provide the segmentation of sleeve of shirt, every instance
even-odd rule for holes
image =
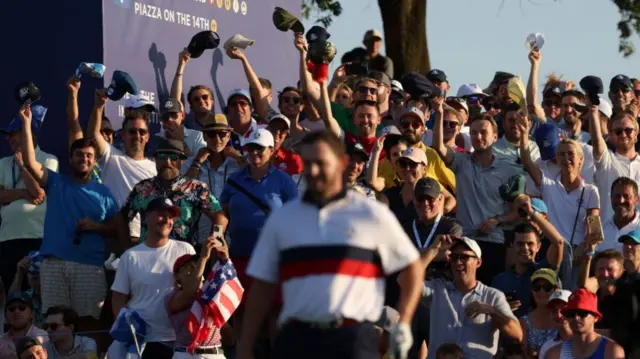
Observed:
[[[430,280],[428,281],[424,281],[423,284],[421,296],[421,301],[427,305],[428,306],[430,306],[436,286],[441,284],[442,283],[438,280]]]
[[[105,205],[106,219],[110,218],[114,215],[119,212],[119,208],[117,204],[116,200],[109,188],[105,187],[104,186],[105,199],[104,201]]]
[[[94,339],[87,337],[82,337],[83,339],[80,351],[84,353],[97,353],[97,345]]]
[[[44,189],[46,194],[47,192],[48,194],[49,189],[53,188],[60,180],[60,175],[58,172],[45,168],[47,172],[47,180],[46,185]]]
[[[454,151],[453,154],[453,160],[450,166],[448,167],[455,173],[457,173],[467,166],[470,162],[470,154]]]
[[[435,151],[429,151],[429,148],[426,152],[428,159],[429,163],[431,163],[431,168],[433,172],[434,177],[438,182],[449,190],[453,190],[455,195],[456,185],[455,176],[451,169],[447,167],[445,163]]]
[[[588,209],[595,209],[595,208],[599,209],[600,207],[600,197],[599,192],[596,186],[590,184],[584,192],[588,191],[589,193],[585,193],[585,197],[587,201],[585,208]]]
[[[125,295],[130,295],[130,287],[129,272],[128,268],[130,259],[130,252],[125,252],[121,257],[118,264],[114,281],[111,288],[112,291],[115,291]]]
[[[383,270],[387,276],[403,269],[419,258],[419,253],[394,215],[387,207],[379,203],[375,203],[375,207],[371,208],[376,212],[377,221],[380,226],[379,230],[381,234],[378,237],[378,252],[381,258]]]
[[[525,189],[525,193],[530,196],[539,197],[543,196],[540,190],[535,184],[529,175],[528,174],[525,176],[526,180]],[[543,172],[543,176],[544,178],[544,174]]]
[[[212,211],[217,212],[221,210],[221,206],[219,201],[215,197],[206,185],[200,183],[198,191],[198,196],[200,200],[200,209],[203,211]]]
[[[195,141],[194,139],[192,154],[196,155],[200,149],[207,146],[207,144],[204,139],[203,134],[201,131],[195,131]]]
[[[278,228],[282,226],[278,221],[279,215],[270,215],[261,231],[255,248],[249,262],[247,269],[247,273],[250,277],[270,283],[277,284],[279,277],[279,249],[277,241],[278,237]]]
[[[504,293],[494,288],[495,293],[495,297],[492,304],[495,310],[499,313],[503,315],[512,319],[517,319],[513,313],[506,299]]]
[[[113,151],[117,149],[111,144],[110,144],[106,146],[104,154],[101,156],[98,155],[98,162],[100,166],[104,169],[106,167],[107,163],[110,159],[113,154]]]
[[[121,212],[128,220],[128,221],[132,221],[139,212],[133,203],[139,192],[138,185],[135,185],[129,194],[125,203],[122,207]]]
[[[55,156],[51,156],[47,158],[46,158],[43,163],[42,162],[43,167],[55,172],[58,172],[59,167],[59,163],[57,158]]]
[[[598,170],[605,170],[611,167],[612,161],[612,152],[607,148],[606,147],[603,153],[600,158],[600,159],[595,158],[595,155],[593,155],[594,163],[597,171]]]

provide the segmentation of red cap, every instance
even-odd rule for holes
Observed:
[[[181,256],[175,261],[173,268],[173,273],[176,274],[180,268],[190,261],[196,258],[196,255],[190,254],[186,254]]]
[[[598,300],[597,296],[593,293],[583,288],[574,291],[570,297],[568,302],[561,311],[564,316],[568,312],[576,310],[580,310],[584,311],[589,312],[593,315],[599,320],[602,318],[602,314],[598,310]]]

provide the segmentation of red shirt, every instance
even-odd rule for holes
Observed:
[[[291,150],[287,149],[281,146],[276,153],[273,160],[273,164],[280,170],[285,172],[290,175],[294,175],[302,173],[303,169],[303,162],[299,154]]]
[[[374,147],[377,139],[376,137],[366,138],[360,136],[356,136],[352,134],[347,132],[345,135],[345,139],[346,143],[352,143],[350,144],[360,143],[364,149],[368,156],[371,156]],[[386,151],[383,149],[380,155],[380,162],[386,157]]]

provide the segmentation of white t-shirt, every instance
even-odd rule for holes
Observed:
[[[157,172],[155,163],[149,159],[135,160],[128,156],[122,151],[110,144],[98,162],[102,170],[102,177],[103,183],[111,190],[120,208],[124,205],[133,187],[140,181],[156,176]],[[140,237],[140,218],[138,214],[135,219],[130,223],[130,233],[132,237]]]
[[[165,246],[158,248],[152,248],[143,243],[127,250],[120,258],[114,282],[111,288],[114,291],[131,296],[127,306],[130,310],[135,310],[147,324],[147,342],[166,341],[172,341],[176,338],[174,330],[168,318],[164,305],[163,298],[173,290],[174,285],[173,266],[177,258],[185,254],[195,254],[194,248],[188,243],[174,240],[170,240]]]
[[[603,222],[614,215],[611,203],[611,188],[614,181],[619,177],[628,177],[640,183],[640,155],[631,160],[619,154],[606,149],[599,160],[595,159],[595,182],[601,195],[601,210],[600,215]]]

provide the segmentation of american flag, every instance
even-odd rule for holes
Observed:
[[[194,349],[208,338],[213,328],[221,328],[238,307],[242,299],[244,290],[237,276],[236,270],[229,259],[224,264],[216,263],[209,274],[190,310],[187,320],[187,327],[191,335],[193,340],[191,344],[187,349],[192,353]]]

